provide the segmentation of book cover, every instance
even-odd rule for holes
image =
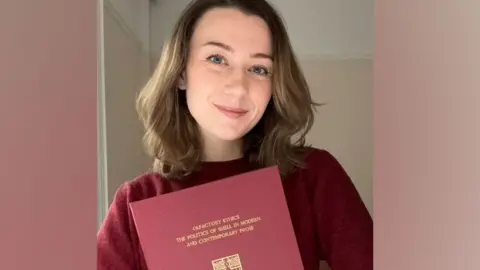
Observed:
[[[201,185],[139,201],[130,204],[143,252],[149,269],[154,270],[258,270],[262,269],[289,270],[302,270],[303,268],[280,177],[277,167],[269,167]]]

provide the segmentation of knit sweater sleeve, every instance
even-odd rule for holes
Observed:
[[[118,189],[110,206],[103,223],[97,235],[97,270],[139,270],[143,269],[139,255],[138,240],[135,236],[135,229],[131,213],[129,208],[129,204],[132,200],[133,196],[132,187],[127,181]]]
[[[373,270],[373,221],[367,209],[353,183],[338,161],[327,151],[318,152],[315,159],[319,167],[318,176],[314,193],[314,205],[317,215],[317,233],[321,247],[322,254],[332,270]]]

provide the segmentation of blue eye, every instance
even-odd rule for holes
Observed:
[[[212,55],[207,58],[207,60],[216,64],[224,64],[224,58],[218,55]]]
[[[264,67],[260,66],[255,66],[251,68],[250,71],[257,74],[264,76],[266,76],[270,75],[270,73],[268,69]]]

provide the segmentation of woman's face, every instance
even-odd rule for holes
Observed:
[[[219,8],[208,11],[198,22],[191,40],[186,72],[179,83],[179,87],[186,90],[187,103],[190,112],[197,122],[203,135],[217,140],[231,141],[240,139],[256,125],[263,115],[272,94],[271,77],[273,64],[272,57],[270,32],[266,23],[259,17],[247,15],[236,9],[230,8]]]

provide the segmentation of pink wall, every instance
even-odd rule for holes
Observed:
[[[0,38],[0,177],[2,184],[0,191],[0,211],[2,215],[0,225],[0,269],[30,270],[35,269],[95,269],[94,260],[86,260],[85,256],[95,257],[96,181],[97,177],[96,126],[97,57],[96,46],[96,1],[91,0],[73,1],[51,0],[35,1],[3,0],[0,6]]]

